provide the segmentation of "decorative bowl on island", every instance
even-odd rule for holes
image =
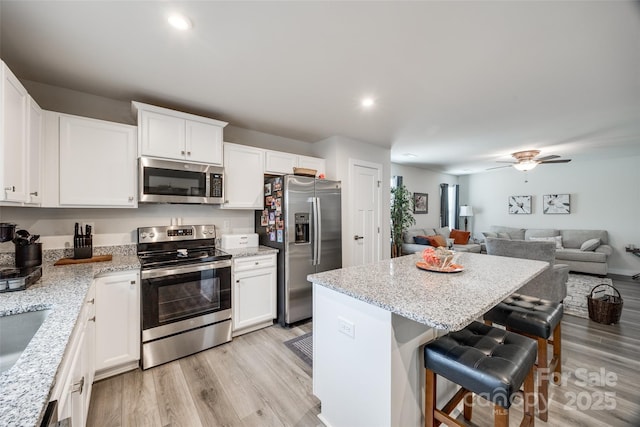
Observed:
[[[431,271],[442,272],[457,272],[462,271],[463,267],[454,262],[458,255],[456,252],[442,247],[434,248],[430,247],[423,250],[421,254],[423,261],[416,264],[418,268]]]

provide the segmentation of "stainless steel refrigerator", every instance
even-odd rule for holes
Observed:
[[[290,175],[265,179],[265,208],[261,211],[256,211],[255,228],[263,245],[279,249],[278,258],[278,322],[282,325],[287,325],[307,319],[312,316],[312,286],[307,280],[307,275],[318,272],[341,268],[342,264],[341,235],[341,183],[337,181],[320,180],[310,177]]]

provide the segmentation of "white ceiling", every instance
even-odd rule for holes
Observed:
[[[541,149],[541,156],[556,154],[576,160],[640,155],[640,7],[638,2],[615,1],[484,1],[414,2],[208,1],[175,2],[169,1],[0,1],[1,57],[20,78],[123,100],[143,100],[205,114],[241,127],[311,142],[337,134],[391,148],[392,161],[457,174],[478,172],[497,165],[496,160],[508,160],[511,152],[527,149]],[[181,11],[191,19],[195,27],[185,34],[168,27],[166,17],[172,11]],[[375,97],[377,106],[366,112],[358,103],[364,95]],[[563,165],[543,165],[559,169]]]

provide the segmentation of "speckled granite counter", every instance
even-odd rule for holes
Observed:
[[[46,319],[14,366],[0,375],[0,426],[35,426],[39,424],[53,387],[56,374],[77,319],[85,296],[94,278],[105,273],[140,269],[140,265],[135,255],[114,255],[111,262],[59,266],[53,267],[53,261],[45,255],[42,280],[23,291],[0,293],[0,316],[50,308],[52,312]]]
[[[450,331],[462,329],[541,272],[548,264],[544,262],[469,253],[460,253],[457,263],[464,265],[464,271],[457,273],[439,273],[420,270],[414,264],[422,259],[417,255],[410,255],[363,266],[351,267],[309,275],[308,280],[360,300],[374,305],[420,323],[433,327]]]
[[[278,249],[265,246],[259,246],[257,247],[251,247],[236,249],[223,249],[221,250],[231,255],[235,258],[248,257],[252,256],[267,255],[280,252]]]

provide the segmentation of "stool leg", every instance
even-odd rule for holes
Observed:
[[[542,338],[537,338],[538,346],[538,359],[537,363],[538,385],[538,402],[539,418],[543,421],[547,421],[548,417],[548,386],[550,373],[548,367],[547,339]]]
[[[553,379],[554,384],[559,385],[561,384],[562,366],[562,350],[561,327],[561,323],[558,323],[553,333],[553,358],[555,362],[554,376]]]
[[[509,409],[500,406],[496,404],[494,407],[494,427],[509,427]]]
[[[532,367],[524,381],[524,392],[523,399],[524,403],[523,410],[523,419],[521,425],[524,426],[533,426],[535,422],[535,399],[533,367]]]
[[[435,374],[431,369],[426,369],[425,376],[425,414],[424,412],[425,420],[425,427],[435,427],[435,418],[434,416],[436,408],[436,379]]]
[[[465,395],[463,400],[464,404],[463,409],[464,407],[464,410],[463,415],[465,420],[470,421],[472,417],[473,401],[473,393],[470,392]]]

